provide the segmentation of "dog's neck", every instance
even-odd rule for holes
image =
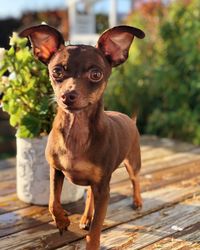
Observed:
[[[94,104],[87,108],[77,112],[64,111],[60,108],[58,108],[58,113],[56,119],[59,125],[59,129],[63,135],[66,143],[67,149],[74,155],[80,155],[81,151],[82,153],[86,152],[97,135],[103,130],[105,125],[104,122],[104,113],[103,100],[101,99],[98,103]]]

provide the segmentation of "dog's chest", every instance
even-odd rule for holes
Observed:
[[[59,157],[59,167],[68,179],[72,182],[78,185],[89,185],[93,183],[99,183],[102,177],[102,172],[101,167],[93,163],[87,159],[75,158],[71,158],[63,155]]]
[[[89,120],[84,116],[80,114],[70,120],[66,118],[63,123],[63,125],[59,119],[59,115],[56,119],[56,125],[53,129],[49,138],[47,150],[47,157],[49,164],[62,171],[68,179],[70,179],[73,183],[81,185],[89,185],[92,183],[97,183],[101,180],[102,176],[102,169],[99,165],[94,163],[95,161],[90,159],[89,154],[91,150],[91,142],[89,126],[88,124]]]
[[[50,136],[46,152],[47,159],[50,166],[62,171],[69,180],[74,183],[78,185],[90,185],[93,183],[100,183],[102,176],[102,167],[98,164],[91,160],[88,154],[88,150],[79,142],[73,141],[66,145],[65,138],[61,134],[57,135],[56,140],[53,132]]]

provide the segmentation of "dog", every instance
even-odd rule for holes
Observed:
[[[136,119],[132,119],[122,113],[109,111],[104,111],[103,96],[112,68],[124,63],[128,57],[130,47],[134,37],[142,39],[145,35],[143,31],[137,28],[125,25],[117,26],[107,30],[101,34],[95,47],[88,45],[71,45],[65,46],[64,40],[60,32],[53,28],[47,25],[38,25],[24,30],[20,35],[22,37],[28,37],[32,45],[34,55],[39,60],[48,66],[51,83],[54,91],[58,106],[57,112],[52,129],[49,135],[45,154],[50,167],[50,189],[49,210],[61,234],[63,230],[67,230],[70,223],[66,211],[63,210],[60,199],[64,176],[74,184],[90,186],[88,188],[85,209],[80,222],[80,228],[89,230],[86,240],[86,250],[97,250],[100,246],[100,235],[108,204],[110,190],[109,185],[112,174],[123,161],[130,177],[133,187],[133,200],[135,208],[142,208],[142,202],[139,181],[139,172],[141,165],[139,134],[136,124]]]

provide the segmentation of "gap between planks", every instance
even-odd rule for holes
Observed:
[[[16,208],[15,202],[13,202],[13,197],[11,196],[9,201],[1,201],[2,198],[0,198],[0,204],[2,212],[2,215],[0,215],[0,226],[5,229],[2,232],[0,228],[0,236],[4,236],[18,231],[23,230],[29,227],[37,226],[37,225],[51,221],[51,217],[48,212],[47,207],[31,206],[25,203],[21,203],[17,199],[17,203],[22,204],[21,208],[14,211],[6,211],[7,207],[11,205]],[[180,169],[174,168],[171,172],[167,174],[166,170],[165,170],[151,174],[151,178],[141,178],[141,185],[142,191],[154,190],[155,189],[173,184],[174,183],[180,182],[185,180],[199,175],[200,171],[199,165],[195,165],[192,169],[192,173],[190,175],[186,172],[188,167],[187,164],[181,172]],[[117,184],[116,183],[111,186],[111,192],[110,205],[115,202],[121,199],[125,196],[131,196],[132,192],[132,188],[129,180],[126,179],[125,183]],[[6,224],[6,229],[4,228],[4,224],[1,223],[1,221],[5,221],[10,216],[9,224]],[[30,222],[32,217],[34,217],[31,224]],[[84,205],[82,201],[82,210]],[[75,202],[75,204],[71,207],[77,206]],[[126,172],[125,168],[122,170]],[[71,206],[69,205],[67,208],[70,208]],[[23,219],[23,225],[21,222]],[[43,214],[41,217],[41,213]],[[36,218],[40,218],[39,220]],[[117,176],[114,177],[117,178]]]
[[[179,158],[182,158],[184,154],[182,152],[181,155],[180,154],[178,158],[177,156],[173,158],[172,155],[168,158],[169,157],[165,155],[162,160],[165,159],[165,160],[167,164],[168,160],[172,157],[173,164],[176,163],[178,163],[180,167],[180,163]],[[190,161],[191,161],[191,158],[194,156],[198,156],[197,153],[198,153],[198,149],[197,151],[195,147],[195,150],[192,149],[193,152],[192,153],[192,157],[190,157],[189,157],[189,160],[188,159],[188,158],[187,158],[188,154],[187,152],[185,156],[186,156],[187,160],[186,158],[186,163],[187,165],[187,161],[191,162]],[[156,171],[157,171],[163,167],[162,164],[160,166],[158,163],[159,167]],[[198,159],[198,157],[196,157],[194,162],[196,162]],[[149,149],[151,148],[148,149],[150,150],[149,152],[151,151],[151,153],[154,152]],[[167,166],[165,163],[164,167],[168,167]],[[189,156],[190,156],[191,156],[190,154],[189,152]],[[148,166],[148,164],[146,163],[147,165],[145,166]],[[146,172],[147,174],[149,173],[147,172]],[[173,165],[172,168],[174,167]],[[174,161],[175,159],[175,163]],[[171,169],[170,170],[171,172]]]
[[[146,160],[154,158],[154,159],[161,158],[164,156],[168,156],[179,153],[189,152],[193,150],[198,149],[198,147],[194,146],[194,145],[183,142],[177,142],[173,140],[163,138],[159,138],[154,136],[142,136],[141,143],[141,151],[145,153],[141,155],[144,163]],[[11,158],[9,159],[0,161],[0,172],[1,170],[0,180],[1,182],[9,180],[15,180],[16,178],[15,170],[16,160],[15,158]]]
[[[187,228],[198,223],[199,226],[200,210],[199,208],[200,204],[200,196],[194,196],[193,198],[184,201],[171,207],[165,208],[159,211],[149,214],[138,219],[132,220],[128,223],[124,223],[111,229],[108,229],[102,232],[101,239],[101,245],[103,249],[110,249],[114,250],[126,249],[133,250],[143,249],[147,246],[156,242],[158,242],[169,236],[174,237],[178,237],[173,228],[176,227],[180,230],[187,231]],[[61,250],[67,250],[74,249],[81,250],[85,249],[85,244],[84,239],[76,242],[68,244],[68,245],[58,249]],[[196,245],[200,250],[200,244],[197,243]],[[167,248],[170,249],[175,249],[173,248]]]
[[[167,207],[172,207],[179,202],[191,197],[200,192],[199,187],[200,177],[195,179],[186,181],[185,182],[173,185],[156,190],[150,191],[143,193],[144,204],[144,208],[141,212],[137,212],[133,211],[131,207],[132,201],[131,197],[125,197],[109,206],[105,223],[104,230],[110,228],[111,231],[115,231],[115,228],[120,227],[121,224],[124,225],[131,223],[131,221],[144,217],[146,215],[151,216],[151,213],[153,213]],[[71,242],[76,241],[86,235],[86,232],[78,229],[78,222],[80,215],[73,214],[71,218],[73,222],[69,229],[69,232],[64,232],[63,237],[59,237],[58,231],[51,223],[44,225],[21,231],[2,238],[0,242],[1,249],[24,249],[28,248],[37,249],[54,249],[62,246]]]
[[[147,191],[151,189],[155,189],[167,185],[172,184],[176,182],[194,177],[200,173],[200,159],[199,161],[172,168],[170,171],[166,169],[155,172],[151,174],[145,175],[141,177],[141,185],[142,191]],[[111,185],[111,196],[114,200],[116,196],[115,193],[119,192],[123,195],[123,190],[131,189],[131,183],[128,179],[128,174],[124,168],[114,174],[113,179],[116,179]],[[11,212],[20,209],[31,206],[19,200],[15,194],[10,194],[0,198],[0,214]]]
[[[181,150],[188,150],[188,152],[182,151],[180,152],[182,153],[173,153],[172,155],[168,155],[162,158],[160,156],[157,152],[155,155],[159,158],[157,158],[153,160],[142,163],[142,167],[141,172],[142,175],[149,174],[153,173],[151,172],[159,171],[160,169],[171,168],[192,162],[200,161],[200,148],[193,147],[195,146],[189,144],[187,149],[184,142]],[[1,170],[3,171],[3,175],[1,175],[0,180],[1,178],[0,187],[0,194],[1,196],[5,196],[13,193],[16,192],[15,174],[15,170],[14,168],[10,168],[6,170]],[[115,173],[120,172],[120,168],[115,171],[117,172]],[[123,178],[123,175],[120,176]],[[180,151],[180,148],[179,150],[176,151]],[[179,148],[178,145],[177,148]]]
[[[165,250],[172,250],[170,249],[177,250],[191,250],[200,250],[200,222],[198,222],[184,229],[162,239],[146,247],[142,248],[144,250],[156,250],[160,249]],[[132,250],[131,248],[127,248],[127,250]]]

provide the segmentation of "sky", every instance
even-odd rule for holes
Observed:
[[[3,19],[7,17],[20,17],[21,13],[27,11],[42,10],[60,8],[64,8],[73,0],[0,0],[0,19]],[[109,7],[109,0],[99,0],[101,1],[97,1],[96,7],[95,9],[96,11],[107,12]],[[120,12],[128,12],[130,9],[130,0],[117,0],[118,2],[118,10],[120,10]]]

